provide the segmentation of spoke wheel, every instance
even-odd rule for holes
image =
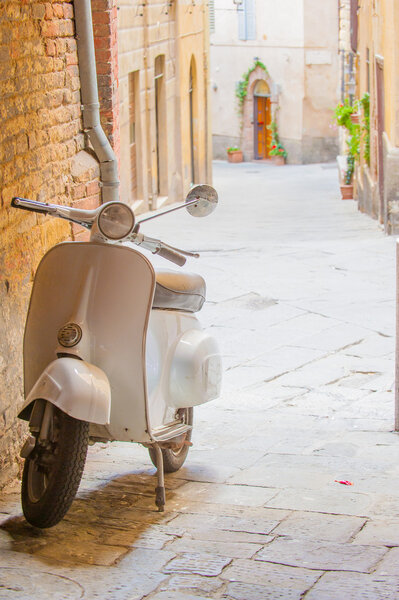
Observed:
[[[89,423],[82,421],[76,420],[54,407],[49,430],[48,440],[44,443],[37,442],[35,447],[31,454],[25,461],[22,479],[22,488],[21,495],[23,512],[28,522],[36,527],[45,528],[52,527],[62,519],[70,507],[78,489],[86,460],[89,435]]]
[[[178,471],[184,463],[187,457],[189,449],[189,445],[192,435],[192,428],[183,436],[179,436],[175,448],[163,448],[162,450],[164,466],[164,470],[166,473],[170,473]],[[193,408],[185,408],[180,410],[180,415],[184,423],[193,426]],[[149,448],[149,454],[152,462],[157,468],[156,454],[153,448]],[[173,438],[170,442],[173,443]]]

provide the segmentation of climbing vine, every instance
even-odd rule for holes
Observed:
[[[240,114],[242,113],[243,107],[244,102],[247,95],[248,90],[249,78],[252,72],[258,67],[264,70],[267,75],[268,73],[266,66],[259,60],[255,59],[253,66],[249,68],[247,72],[243,74],[242,78],[238,83],[236,89],[236,96],[238,100]]]

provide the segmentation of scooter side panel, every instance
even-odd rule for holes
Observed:
[[[45,368],[61,353],[76,356],[100,368],[106,375],[110,383],[112,400],[110,424],[107,428],[110,439],[141,442],[150,440],[148,433],[145,364],[145,348],[146,332],[155,286],[155,275],[151,264],[141,253],[120,245],[72,242],[60,244],[49,251],[41,261],[35,278],[27,320],[24,343],[25,392],[26,397]],[[71,322],[79,325],[82,330],[82,337],[79,343],[71,348],[64,348],[58,344],[57,335],[60,328]]]
[[[203,331],[195,315],[179,311],[161,310],[152,310],[150,318],[147,340],[147,379],[151,427],[156,435],[156,430],[174,421],[177,409],[197,406],[218,397],[220,390],[222,369],[220,355],[216,342],[210,335]]]

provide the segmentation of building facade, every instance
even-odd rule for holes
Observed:
[[[0,111],[2,123],[0,130],[0,424],[0,487],[17,475],[20,468],[18,454],[25,428],[16,417],[23,399],[22,370],[22,345],[24,324],[34,273],[43,254],[56,243],[68,239],[84,240],[86,235],[82,230],[63,221],[11,208],[11,197],[19,196],[52,203],[72,205],[83,208],[95,208],[101,201],[100,168],[83,126],[81,102],[81,83],[76,39],[75,6],[73,0],[37,0],[33,2],[3,0],[0,4]],[[91,0],[101,119],[102,126],[119,161],[120,199],[141,211],[158,207],[161,202],[180,200],[193,182],[210,181],[210,143],[207,88],[208,72],[208,16],[206,0]]]
[[[210,125],[208,115],[208,68],[209,58],[208,35],[208,3],[204,0],[194,2],[187,0],[136,2],[129,0],[118,0],[119,95],[120,99],[120,164],[121,196],[125,201],[133,203],[137,210],[160,207],[165,201],[181,201],[193,183],[211,182]]]
[[[270,124],[273,120],[277,125],[279,136],[288,153],[288,162],[295,163],[319,162],[334,159],[337,153],[337,133],[331,126],[334,107],[339,97],[338,11],[336,0],[289,0],[280,4],[270,0],[214,0],[211,4],[211,85],[214,157],[225,158],[227,146],[241,146],[245,159],[268,158],[271,146]]]
[[[387,233],[399,233],[399,114],[397,109],[399,101],[399,46],[397,36],[399,21],[399,4],[394,0],[352,0],[353,7],[352,20],[352,29],[358,33],[353,40],[353,50],[356,54],[357,68],[357,98],[362,99],[365,94],[369,94],[369,130],[368,139],[363,136],[359,165],[357,169],[357,196],[361,210],[378,219]]]

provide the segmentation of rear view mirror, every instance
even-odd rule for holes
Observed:
[[[185,201],[188,206],[186,207],[188,212],[195,217],[203,217],[209,215],[216,208],[218,201],[218,195],[216,191],[212,186],[205,184],[200,184],[194,186],[189,192]]]

